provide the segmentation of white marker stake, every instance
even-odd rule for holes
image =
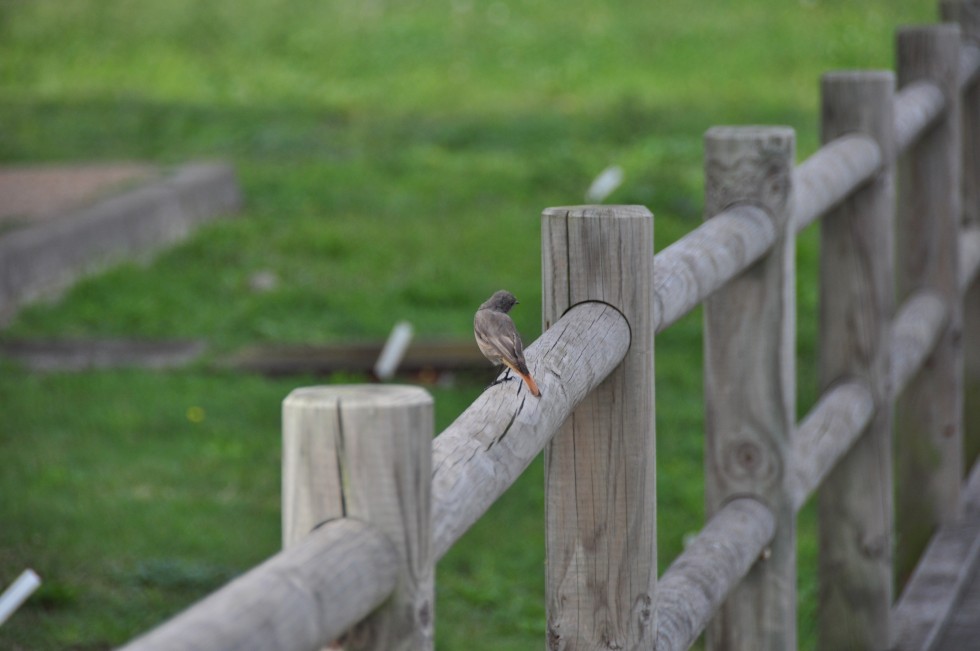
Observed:
[[[585,196],[588,203],[600,203],[622,183],[624,177],[624,173],[621,167],[615,165],[608,167],[599,174],[592,183]]]
[[[375,374],[379,379],[387,381],[393,377],[406,352],[413,335],[413,329],[410,323],[403,321],[396,324],[389,336],[374,367]]]
[[[38,575],[32,569],[26,569],[18,578],[0,597],[0,624],[1,626],[40,585],[41,581]]]

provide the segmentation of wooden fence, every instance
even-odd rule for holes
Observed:
[[[715,127],[705,134],[706,222],[654,257],[652,214],[641,206],[549,208],[542,217],[544,334],[527,349],[529,365],[544,393],[539,401],[513,382],[485,391],[453,424],[433,440],[432,399],[420,388],[395,386],[317,387],[295,390],[283,404],[283,552],[126,647],[130,649],[316,649],[341,638],[346,648],[425,649],[433,647],[433,566],[543,450],[545,455],[547,554],[547,648],[683,650],[706,629],[708,649],[782,651],[797,648],[795,516],[812,494],[820,501],[820,649],[924,648],[929,623],[895,616],[894,571],[905,577],[935,528],[952,518],[967,461],[980,446],[980,415],[975,401],[963,423],[964,393],[980,398],[980,209],[980,2],[942,2],[948,24],[901,29],[897,38],[898,71],[831,72],[822,78],[822,149],[794,167],[794,130],[783,127]],[[704,302],[706,526],[658,579],[656,571],[654,336]],[[821,219],[819,370],[822,396],[801,422],[795,423],[795,235]],[[941,594],[933,610],[950,606]]]

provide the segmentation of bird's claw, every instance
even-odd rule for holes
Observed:
[[[514,377],[510,375],[510,370],[508,369],[502,378],[499,378],[487,386],[488,389],[499,384],[515,379]]]

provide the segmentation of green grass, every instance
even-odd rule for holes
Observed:
[[[171,165],[195,158],[224,158],[236,165],[248,202],[243,216],[211,225],[148,264],[122,266],[82,283],[57,302],[25,309],[4,337],[130,336],[206,338],[215,355],[257,342],[323,342],[381,337],[400,318],[412,320],[420,337],[469,337],[473,309],[492,291],[506,286],[523,300],[514,317],[527,340],[540,331],[540,211],[547,206],[579,203],[591,179],[609,163],[622,165],[627,179],[608,201],[645,204],[655,213],[658,250],[691,229],[701,219],[701,134],[715,123],[781,123],[796,127],[801,157],[818,146],[818,74],[832,68],[891,67],[894,27],[934,19],[935,4],[924,0],[812,1],[678,2],[445,2],[178,1],[74,0],[0,1],[0,164],[135,159]],[[0,648],[95,649],[118,645],[273,553],[279,545],[279,412],[281,399],[293,388],[321,378],[268,379],[215,372],[205,363],[173,372],[122,371],[40,375],[0,365],[0,585],[30,565],[46,580],[38,595],[0,631]],[[542,472],[539,460],[438,566],[437,645],[444,649],[521,649],[541,644],[544,633]],[[657,339],[659,559],[664,568],[702,522],[700,316],[695,313]],[[816,238],[810,232],[800,240],[800,409],[815,396]],[[815,601],[813,516],[806,510],[800,520],[800,647],[811,649]],[[453,389],[433,389],[440,430],[480,392],[480,384],[465,380]],[[265,269],[281,279],[275,292],[254,293],[247,280]]]

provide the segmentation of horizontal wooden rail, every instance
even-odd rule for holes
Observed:
[[[436,560],[442,557],[463,534],[511,485],[542,449],[576,406],[620,364],[630,346],[630,327],[623,315],[611,306],[596,301],[576,305],[526,349],[528,364],[546,400],[532,399],[526,391],[517,391],[518,382],[504,382],[486,391],[433,441],[433,478],[432,493],[433,549]]]
[[[589,409],[621,398],[634,422],[652,426],[652,413],[638,416],[629,392],[647,384],[613,378],[593,393],[617,368],[628,368],[639,355],[652,366],[652,338],[708,298],[706,361],[708,427],[706,497],[711,518],[655,585],[656,542],[652,434],[621,426],[622,441],[649,443],[649,448],[623,446],[619,457],[645,460],[631,466],[630,491],[651,501],[630,503],[630,518],[608,517],[626,536],[584,520],[573,527],[553,527],[555,504],[570,512],[596,499],[586,490],[563,501],[566,485],[581,485],[575,464],[549,474],[549,637],[569,634],[564,622],[606,635],[589,621],[579,626],[579,614],[632,603],[640,615],[616,612],[626,636],[650,649],[649,625],[656,623],[655,651],[687,650],[716,615],[723,624],[708,633],[712,648],[795,648],[795,514],[851,449],[850,464],[885,389],[843,372],[794,429],[793,346],[794,306],[786,302],[794,281],[792,237],[861,189],[873,191],[878,174],[889,173],[894,157],[958,123],[957,93],[932,70],[920,70],[918,57],[906,54],[905,85],[895,96],[892,77],[886,94],[894,114],[876,122],[890,132],[887,140],[852,125],[829,134],[827,144],[794,168],[792,130],[768,129],[767,146],[780,141],[781,157],[778,166],[756,170],[732,184],[724,175],[708,179],[708,221],[655,256],[650,270],[649,247],[642,267],[605,263],[617,255],[570,254],[600,261],[575,291],[570,277],[553,285],[546,332],[525,350],[531,372],[547,399],[532,399],[519,381],[503,382],[483,392],[431,445],[431,557],[437,560],[493,505],[562,428],[562,424],[591,421]],[[336,639],[384,603],[390,609],[404,563],[399,549],[374,525],[350,518],[331,520],[280,553],[126,647],[130,651],[166,649],[317,649]],[[902,290],[915,290],[891,320],[890,399],[906,389],[958,318],[948,286],[941,295],[930,278],[913,278]],[[708,133],[714,169],[735,169],[728,159],[757,161],[758,132],[717,128]],[[980,47],[965,45],[939,68],[962,91],[980,79]],[[980,226],[971,226],[960,235],[956,277],[962,292],[980,271]],[[641,308],[624,313],[592,296],[620,304],[605,291],[621,288],[624,269],[645,280],[629,290],[644,297]],[[628,562],[615,572],[608,572],[615,548],[582,550],[604,536],[628,541]],[[653,234],[638,237],[623,228],[617,241],[642,249]],[[733,314],[756,307],[748,327],[732,328]],[[588,434],[606,448],[608,428],[593,422]],[[785,482],[767,482],[759,470],[771,467],[786,473]],[[730,437],[745,421],[754,423],[750,441]],[[739,275],[755,263],[766,286]],[[603,573],[616,576],[602,592],[592,578]],[[735,443],[742,451],[733,464],[721,463]],[[908,32],[905,40],[930,39],[949,36]],[[625,491],[608,493],[608,504],[625,503]],[[622,583],[644,599],[620,599]],[[766,370],[752,378],[764,388],[746,382],[746,368]],[[730,394],[728,387],[756,387],[756,394]],[[581,602],[563,614],[566,594]],[[955,169],[935,175],[957,184]],[[603,467],[592,475],[604,481],[613,475]],[[754,416],[774,417],[760,430]],[[741,410],[755,397],[763,408]],[[601,277],[601,290],[582,288]],[[571,640],[585,640],[583,631],[572,631]],[[942,210],[917,210],[931,218]],[[941,196],[959,196],[944,186]],[[974,536],[970,553],[980,555]],[[770,329],[759,338],[759,322]],[[580,571],[591,563],[602,571]],[[416,519],[429,526],[428,512]],[[766,625],[745,633],[758,620]],[[641,589],[627,585],[643,578]],[[413,477],[428,478],[428,468]]]
[[[657,649],[687,649],[702,631],[730,590],[745,574],[759,552],[771,538],[773,529],[772,513],[766,506],[750,498],[741,498],[732,502],[716,515],[683,554],[674,562],[661,579],[658,589],[658,613],[659,631]],[[829,472],[859,437],[875,412],[870,389],[854,380],[840,383],[826,393],[800,423],[792,443],[788,490],[795,509],[799,510]],[[945,321],[945,310],[941,299],[932,292],[923,291],[912,296],[899,311],[893,325],[892,355],[897,361],[893,391],[897,394],[923,362],[937,340]]]
[[[398,569],[397,553],[389,540],[371,525],[351,519],[330,521],[316,530],[300,543],[276,555],[160,626],[123,647],[124,651],[226,651],[266,651],[320,648],[341,635],[385,600],[394,590]]]
[[[908,298],[899,309],[893,321],[892,338],[892,398],[899,396],[911,379],[920,368],[929,353],[934,347],[946,324],[947,312],[943,299],[938,293],[930,290],[921,290]]]
[[[793,441],[792,464],[789,472],[790,492],[795,508],[799,510],[828,473],[859,437],[875,411],[869,388],[857,381],[850,380],[837,385],[822,396],[800,423]],[[908,299],[899,310],[893,322],[892,357],[892,397],[897,396],[920,367],[936,343],[945,323],[946,311],[941,298],[933,292],[921,291]]]
[[[683,651],[690,647],[705,628],[726,597],[748,572],[752,565],[759,559],[775,533],[775,519],[771,510],[763,503],[753,498],[741,497],[729,502],[711,518],[702,530],[668,568],[661,578],[657,590],[657,613],[658,629],[655,651]]]
[[[775,241],[775,230],[765,211],[750,205],[739,205],[706,222],[657,254],[654,263],[655,300],[654,321],[656,332],[660,333],[702,302],[708,296],[765,254]],[[795,230],[799,233],[871,179],[884,162],[879,148],[871,137],[856,134],[841,137],[825,145],[795,168],[793,173]],[[944,110],[945,102],[937,86],[927,82],[916,82],[897,94],[895,108],[896,138],[899,152],[908,147]],[[974,261],[973,248],[980,245],[970,238],[979,237],[968,233],[964,247],[968,261]]]
[[[768,217],[760,208],[741,204],[706,222],[657,254],[654,264],[655,300],[654,321],[658,334],[677,321],[708,296],[762,256],[775,241],[775,231]],[[848,135],[828,143],[796,167],[793,173],[795,230],[799,233],[855,190],[868,182],[884,163],[879,147],[869,136]],[[900,151],[910,145],[943,111],[945,103],[941,93],[935,85],[925,82],[908,85],[896,98],[895,115],[896,133]]]
[[[749,205],[736,205],[707,221],[657,254],[654,260],[654,325],[657,333],[661,332],[703,301],[709,295],[761,257],[775,243],[776,231],[768,215],[760,208]]]
[[[931,540],[921,560],[892,611],[895,628],[893,651],[920,651],[938,648],[934,645],[942,639],[943,644],[940,648],[972,648],[976,638],[961,642],[962,646],[955,646],[944,634],[944,628],[954,616],[958,603],[974,574],[972,570],[980,561],[980,463],[974,465],[966,480],[955,517],[949,522],[941,526]]]
[[[964,229],[961,235],[959,254],[959,264],[958,279],[960,291],[964,292],[977,279],[977,275],[980,270],[980,226],[972,226]]]
[[[794,213],[796,233],[800,232],[825,213],[871,179],[884,163],[879,146],[871,137],[860,135],[847,135],[829,142],[795,168],[793,178],[795,202]]]
[[[946,103],[941,89],[935,84],[925,81],[917,81],[906,86],[897,93],[894,106],[895,120],[896,153],[900,154],[910,147],[942,114],[945,109]]]
[[[862,433],[874,414],[874,402],[870,389],[861,382],[851,380],[836,385],[825,393],[799,424],[792,443],[788,490],[796,511],[800,509],[823,481],[825,477]]]

